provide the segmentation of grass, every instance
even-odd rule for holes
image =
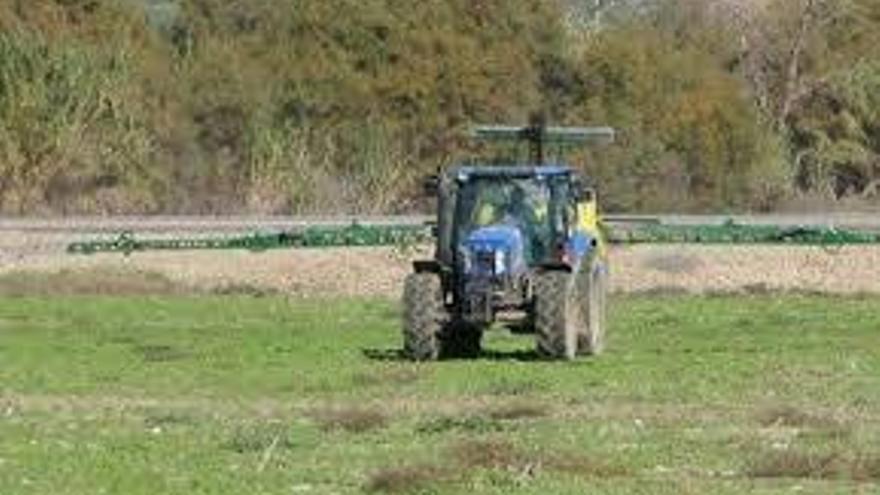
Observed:
[[[535,361],[530,338],[501,330],[488,335],[482,358],[419,365],[399,360],[396,303],[382,300],[298,301],[274,296],[46,296],[0,300],[0,494],[187,493],[609,493],[880,493],[880,298],[842,298],[802,295],[628,297],[615,300],[608,351],[602,357],[569,363]]]

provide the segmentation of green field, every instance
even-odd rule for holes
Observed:
[[[72,297],[3,299],[0,312],[0,494],[317,493],[695,493],[880,493],[880,298],[844,298],[814,296],[622,297],[615,300],[609,346],[602,358],[566,363],[534,360],[531,337],[492,332],[482,359],[418,365],[399,360],[397,304],[383,300],[289,300],[279,297]]]

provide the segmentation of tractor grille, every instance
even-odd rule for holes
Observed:
[[[495,253],[492,251],[482,251],[475,254],[475,270],[478,275],[491,276],[496,275],[495,266]]]

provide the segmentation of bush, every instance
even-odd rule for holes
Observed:
[[[697,210],[722,210],[735,207],[768,208],[787,188],[787,166],[783,158],[783,149],[770,128],[762,123],[761,115],[746,92],[744,82],[721,66],[712,54],[693,45],[681,45],[671,34],[649,25],[639,25],[600,32],[585,46],[578,71],[584,75],[583,97],[575,103],[572,120],[607,123],[622,130],[620,146],[607,151],[590,153],[587,168],[607,186],[606,199],[615,209],[648,211]]]
[[[600,184],[608,208],[628,211],[770,209],[794,189],[865,194],[877,185],[876,67],[869,63],[841,67],[819,91],[812,92],[780,130],[744,74],[732,29],[723,29],[707,3],[658,2],[649,8],[637,2],[617,2],[600,29],[589,20],[591,12],[572,17],[569,2],[533,0],[428,0],[412,3],[383,0],[142,0],[43,0],[0,4],[0,213],[221,213],[400,212],[414,209],[417,179],[467,153],[485,151],[466,144],[465,130],[476,122],[523,122],[535,109],[545,109],[553,123],[614,125],[621,131],[618,145],[574,154],[575,160]],[[825,45],[811,41],[811,61],[857,52],[853,39],[865,45],[874,17],[864,17],[857,29],[829,31]]]
[[[149,211],[157,207],[150,190],[154,183],[147,168],[153,151],[150,133],[138,118],[137,90],[130,82],[130,61],[126,53],[75,44],[53,43],[36,33],[4,33],[0,34],[0,185],[0,207],[4,212],[23,213],[46,211],[85,211],[110,212],[122,209]]]

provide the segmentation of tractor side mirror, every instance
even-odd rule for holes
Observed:
[[[440,183],[441,181],[439,175],[432,175],[425,178],[422,182],[422,191],[425,196],[430,197],[434,197],[438,195],[440,190]]]

